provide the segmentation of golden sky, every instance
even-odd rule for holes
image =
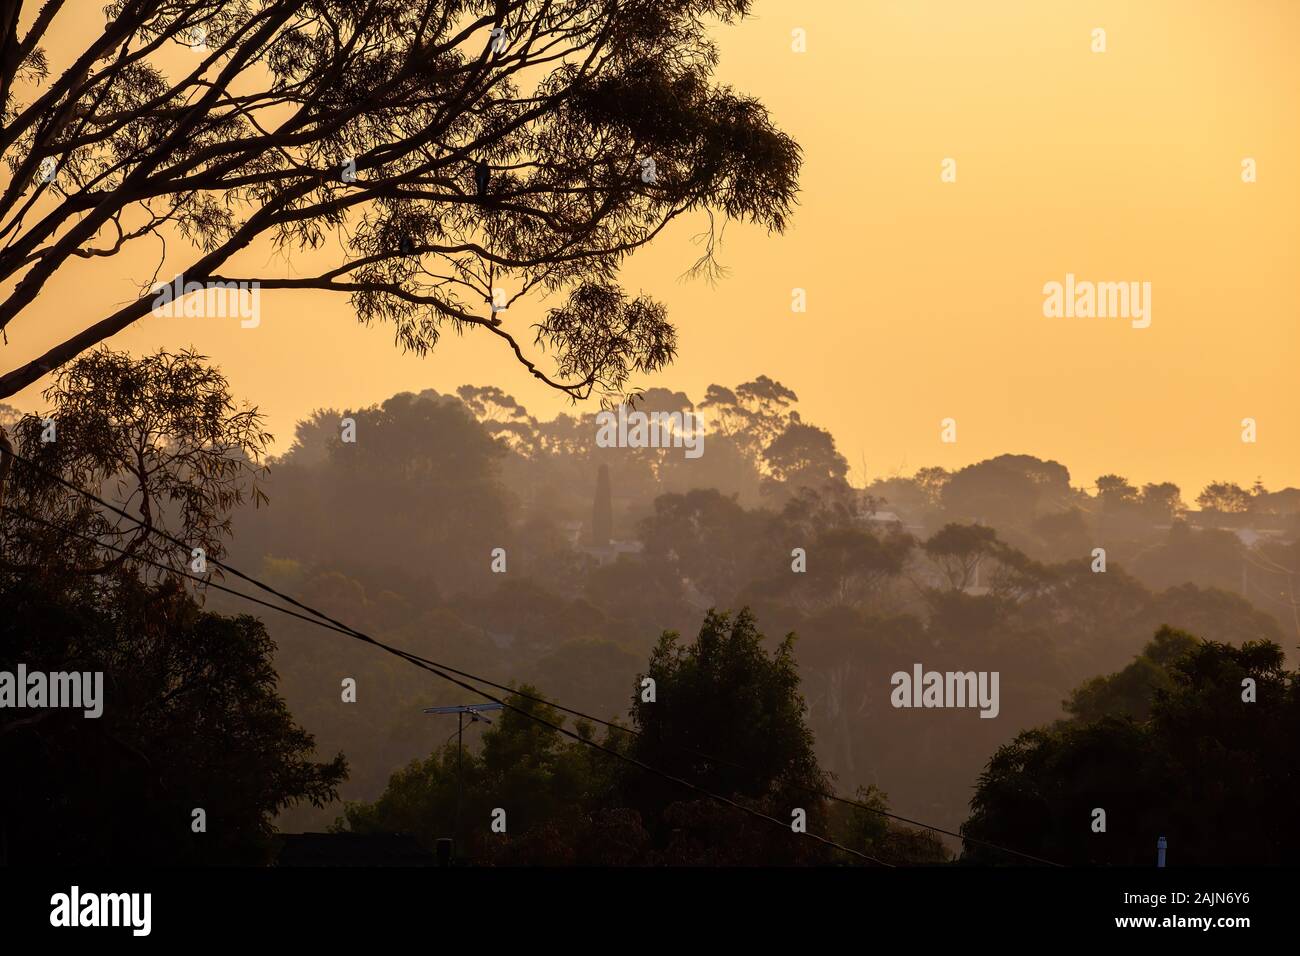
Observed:
[[[731,386],[766,373],[796,390],[806,418],[833,431],[857,481],[934,464],[956,467],[1005,452],[1033,454],[1065,463],[1078,486],[1113,471],[1137,481],[1175,480],[1189,502],[1212,479],[1300,486],[1295,370],[1300,352],[1300,204],[1296,175],[1300,136],[1300,4],[1292,0],[983,0],[756,1],[754,18],[719,31],[722,80],[759,98],[805,151],[800,204],[784,237],[732,224],[720,253],[731,272],[716,284],[680,278],[697,256],[703,218],[677,224],[628,263],[623,286],[664,300],[681,333],[676,365],[637,384],[682,389],[698,400],[710,382]],[[284,448],[298,419],[320,406],[363,406],[404,390],[496,383],[544,418],[569,406],[514,363],[494,336],[448,337],[424,360],[397,351],[388,327],[360,328],[341,295],[265,291],[256,330],[222,319],[148,318],[109,343],[136,352],[193,346],[222,366],[238,396],[261,407]],[[71,266],[10,330],[3,367],[13,367],[125,301],[151,270],[155,245],[134,256]],[[1135,330],[1126,319],[1044,318],[1043,285],[1069,273],[1081,280],[1151,282],[1152,325]],[[526,341],[542,303],[512,306],[504,321]],[[225,272],[283,270],[263,245]],[[9,400],[23,409],[37,408],[42,384]],[[791,289],[807,289],[807,313],[791,313]],[[956,419],[958,442],[940,443],[940,421]],[[1258,442],[1242,443],[1240,422],[1257,419]],[[957,182],[940,182],[943,159],[956,159]],[[1242,183],[1241,162],[1256,159],[1258,182]],[[1093,28],[1106,30],[1106,53],[1091,52]],[[806,53],[791,50],[795,28],[806,30]]]

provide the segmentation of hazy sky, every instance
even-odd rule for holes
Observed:
[[[1300,350],[1300,198],[1295,174],[1300,143],[1300,5],[1292,0],[1155,0],[1077,3],[1057,0],[756,1],[754,18],[719,32],[722,80],[759,98],[805,151],[800,205],[784,237],[732,224],[720,252],[729,274],[717,284],[679,278],[696,258],[703,217],[677,224],[627,265],[624,286],[665,300],[680,331],[680,359],[666,373],[637,383],[683,390],[698,400],[710,382],[732,386],[764,372],[796,390],[807,418],[833,431],[857,481],[932,464],[956,467],[1004,452],[1033,454],[1065,463],[1078,486],[1114,470],[1136,481],[1175,480],[1189,501],[1212,478],[1300,486],[1295,371]],[[109,343],[135,352],[192,345],[221,364],[239,397],[261,407],[284,448],[297,420],[318,407],[367,405],[401,391],[496,383],[544,418],[569,406],[533,380],[491,336],[448,337],[429,358],[401,354],[386,327],[360,328],[341,295],[266,292],[256,330],[222,319],[149,318]],[[69,266],[31,312],[11,325],[3,365],[9,369],[124,302],[152,270],[156,243],[134,256]],[[1151,326],[1138,330],[1126,319],[1044,318],[1043,285],[1069,273],[1081,280],[1151,282]],[[518,303],[504,319],[523,341],[545,305]],[[262,245],[227,273],[284,269]],[[37,406],[41,384],[10,400],[26,410]],[[1241,419],[1258,420],[1258,443],[1241,442]],[[940,443],[940,421],[956,419],[958,442]],[[807,290],[807,312],[791,313],[791,289]],[[943,159],[956,159],[957,182],[940,182]],[[1107,52],[1091,52],[1093,28],[1105,28]],[[1240,179],[1246,156],[1257,160],[1258,182]],[[806,53],[791,50],[795,28],[806,30]]]

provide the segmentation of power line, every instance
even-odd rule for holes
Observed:
[[[210,563],[314,615],[329,624],[331,629],[375,645],[425,667],[443,670],[624,733],[640,737],[640,731],[568,707],[546,698],[524,693],[516,689],[384,644],[242,572],[216,559],[209,558]],[[906,817],[844,797],[829,791],[790,781],[791,786],[814,795],[898,821],[1044,865],[1061,866],[1053,861]],[[159,528],[148,525],[121,509],[14,452],[13,456],[49,478],[105,507],[148,531],[153,531],[187,552],[190,545]],[[320,624],[316,620],[198,577],[180,572],[187,577],[313,624]],[[746,770],[745,765],[675,744],[674,748],[712,762]],[[167,571],[175,569],[148,560],[148,563]],[[479,688],[467,688],[496,702]]]
[[[386,644],[343,625],[328,628],[376,646],[471,692],[563,735],[715,801],[771,823],[787,832],[791,832],[788,824],[772,816],[645,763],[638,759],[592,740],[516,705],[510,703],[449,675],[414,655]],[[105,548],[130,557],[126,550],[10,507],[15,516],[33,520],[83,539],[93,541]],[[799,833],[831,848],[840,850],[881,866],[890,867],[894,865],[809,831]],[[218,584],[219,589],[254,601],[269,608],[280,610],[319,626],[325,626],[322,622],[284,609]],[[175,570],[152,560],[142,559],[145,563],[171,571]],[[180,575],[206,583],[204,579],[182,571]]]
[[[1300,572],[1286,567],[1268,556],[1262,549],[1256,548],[1247,552],[1270,565],[1277,570],[1273,573],[1284,573],[1290,576],[1296,575]]]
[[[1243,563],[1242,571],[1243,595],[1249,602],[1249,588],[1244,585],[1253,586],[1257,594],[1281,606],[1291,608],[1294,626],[1300,635],[1300,602],[1295,602],[1295,593],[1291,583],[1293,572],[1288,570],[1282,571],[1273,571],[1263,565],[1258,564],[1249,557],[1249,552],[1242,551]],[[1250,579],[1246,569],[1248,565],[1272,574],[1287,573],[1287,588],[1292,600],[1288,601],[1268,593],[1258,582]],[[1270,560],[1262,555],[1265,560]]]
[[[1288,570],[1273,562],[1269,562],[1272,567],[1255,560],[1256,557],[1264,557],[1257,552],[1243,551],[1242,556],[1244,561],[1257,569],[1266,573],[1275,575],[1280,574],[1285,574],[1289,576],[1296,574],[1296,572]]]
[[[469,687],[440,671],[445,671],[626,734],[641,738],[642,732],[490,680],[385,644],[214,558],[207,558],[208,562],[301,609],[328,623],[331,629],[371,644],[430,670],[447,680],[496,702],[502,702],[478,688]],[[793,781],[786,781],[797,789],[843,805],[850,806],[887,818],[1040,864],[1060,867],[1058,863],[1027,853],[906,817],[841,796],[830,791]],[[12,456],[45,476],[103,506],[147,531],[152,531],[188,553],[190,545],[160,528],[149,525],[91,492],[40,466],[15,451]],[[175,572],[197,581],[313,624],[319,621],[185,572]],[[739,763],[679,745],[672,745],[677,749],[708,761],[744,770],[750,769]],[[622,757],[626,756],[547,723],[569,736]],[[144,562],[174,573],[174,568],[148,560]],[[122,551],[92,538],[97,543],[116,551]],[[784,828],[785,822],[766,817]],[[677,781],[687,786],[696,786],[685,781]],[[527,711],[511,708],[532,717]],[[85,538],[69,529],[61,529]]]
[[[1272,595],[1256,582],[1248,579],[1248,583],[1252,586],[1259,595],[1275,602],[1282,606],[1293,608],[1300,607],[1300,602],[1293,601],[1288,601],[1276,596]]]

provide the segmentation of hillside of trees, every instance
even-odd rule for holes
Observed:
[[[1201,492],[1192,511],[1172,483],[1133,486],[1117,475],[1100,476],[1085,491],[1061,463],[1007,454],[951,473],[934,467],[853,487],[832,435],[802,418],[792,389],[762,376],[733,388],[712,386],[697,404],[684,394],[650,389],[640,409],[703,414],[709,426],[702,457],[689,460],[680,449],[597,448],[593,413],[539,420],[498,388],[465,386],[456,395],[402,394],[372,408],[323,410],[299,425],[292,448],[269,464],[269,507],[235,512],[233,552],[239,561],[355,626],[429,658],[504,682],[527,682],[548,697],[606,719],[627,719],[637,676],[662,632],[694,634],[707,611],[749,608],[773,642],[791,633],[818,758],[841,792],[878,787],[903,811],[954,830],[966,817],[972,787],[990,755],[1021,730],[1058,719],[1068,694],[1087,680],[1124,666],[1165,624],[1229,645],[1264,639],[1284,646],[1296,631],[1289,569],[1300,567],[1296,538],[1300,493],[1215,484]],[[375,800],[394,768],[429,753],[442,729],[420,714],[421,706],[460,702],[465,693],[288,620],[277,627],[283,689],[294,710],[329,749],[348,752],[353,774],[342,790],[350,800]],[[888,701],[888,675],[919,662],[938,670],[1000,670],[1002,711],[995,721],[954,710],[895,710]],[[358,702],[340,704],[337,688],[345,675],[358,680]],[[292,816],[293,825],[319,826],[327,814]],[[340,421],[354,419],[356,442],[341,441]],[[806,572],[791,571],[796,547],[806,552]],[[493,571],[492,549],[505,549],[505,572]],[[1105,573],[1094,572],[1098,546],[1106,550]]]
[[[266,860],[273,831],[411,832],[428,844],[452,830],[460,799],[464,846],[480,862],[841,863],[843,852],[772,830],[800,807],[809,827],[875,859],[925,864],[958,858],[962,842],[889,820],[880,810],[1064,862],[1124,862],[1148,852],[1146,826],[1178,832],[1190,855],[1212,862],[1220,844],[1161,802],[1204,762],[1223,765],[1215,812],[1227,816],[1293,792],[1297,760],[1281,740],[1294,721],[1294,683],[1282,648],[1295,643],[1298,492],[1213,483],[1187,507],[1180,488],[1103,475],[1084,489],[1061,463],[1010,453],[951,472],[932,467],[855,486],[831,434],[802,418],[794,391],[765,377],[691,398],[651,389],[638,408],[706,415],[704,455],[687,457],[681,448],[600,448],[593,412],[538,420],[496,387],[396,395],[376,407],[319,410],[275,458],[257,410],[236,408],[220,375],[189,352],[136,359],[100,350],[63,369],[46,395],[60,440],[42,442],[43,416],[6,415],[24,457],[7,475],[3,579],[8,665],[26,658],[141,675],[116,689],[132,705],[104,724],[13,724],[0,739],[10,759],[99,799],[106,843],[68,848],[71,858],[113,858],[123,827],[136,832],[139,859]],[[370,636],[434,662],[508,685],[513,710],[466,728],[461,798],[454,723],[421,710],[482,699],[375,647],[186,580],[191,555],[92,506],[48,475],[119,501],[190,544]],[[968,708],[909,709],[892,706],[890,676],[919,664],[929,671],[998,671],[1001,698],[994,720]],[[113,809],[147,804],[175,816],[213,789],[227,842],[196,845],[159,831],[160,819]],[[1101,852],[1072,814],[1107,794],[1131,828]],[[52,828],[75,807],[8,800],[6,832],[33,818]],[[636,761],[734,799],[753,813],[738,812],[638,769]],[[1243,714],[1233,702],[1242,673],[1257,678],[1261,704]],[[486,811],[510,803],[510,838],[488,840]],[[223,763],[192,749],[185,727],[201,728]],[[133,756],[121,775],[94,759],[116,748]],[[1098,748],[1107,750],[1096,780],[1076,776]],[[1277,779],[1249,800],[1232,782]],[[1138,791],[1123,791],[1129,773],[1152,758]],[[659,682],[656,703],[639,697],[645,676]],[[965,860],[1002,863],[969,843]],[[871,809],[826,800],[831,790]],[[241,584],[219,570],[204,581]]]

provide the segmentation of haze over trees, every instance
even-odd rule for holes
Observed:
[[[1059,718],[1063,699],[1089,679],[1124,666],[1165,623],[1222,643],[1269,639],[1283,646],[1296,626],[1289,609],[1266,599],[1289,581],[1285,570],[1249,568],[1243,595],[1242,561],[1297,567],[1292,514],[1275,512],[1263,497],[1254,520],[1279,532],[1252,549],[1231,531],[1203,525],[1204,516],[1160,508],[1118,514],[1074,483],[1064,466],[1025,455],[1003,456],[951,474],[931,467],[855,489],[844,479],[831,435],[803,464],[804,485],[776,478],[765,451],[786,431],[817,428],[799,415],[794,391],[763,378],[735,387],[711,386],[709,429],[702,458],[688,461],[679,449],[596,448],[592,415],[537,419],[500,389],[461,388],[458,395],[397,396],[376,409],[323,410],[301,428],[298,444],[272,464],[272,506],[235,525],[241,555],[331,608],[437,659],[528,682],[547,696],[606,718],[627,718],[630,684],[665,629],[693,635],[710,609],[750,609],[764,634],[798,634],[795,654],[819,760],[841,793],[877,785],[898,808],[954,829],[965,817],[967,794],[988,756],[1020,730]],[[285,664],[286,693],[353,758],[352,799],[374,800],[394,768],[427,751],[431,731],[415,712],[420,702],[454,703],[457,695],[341,648],[339,663]],[[990,722],[967,712],[905,712],[888,705],[888,675],[919,661],[940,670],[998,669],[1002,674],[1002,716]],[[379,697],[346,712],[311,690],[344,665],[379,682]],[[424,479],[423,445],[456,462],[474,490],[462,503],[455,475]],[[622,550],[597,547],[591,529],[605,521],[602,467],[608,474],[609,536]],[[693,407],[688,396],[649,389],[646,401],[665,408]],[[338,441],[338,421],[345,413],[360,422],[355,446]],[[509,555],[508,573],[491,572],[487,541]],[[384,429],[427,436],[417,443],[386,444]],[[798,546],[808,553],[806,572],[791,572],[791,551]],[[1093,547],[1107,546],[1106,573],[1093,572]],[[377,573],[371,552],[403,556]],[[355,734],[371,742],[363,756],[344,743]],[[1171,501],[1170,489],[1146,492],[1149,500]],[[478,429],[496,439],[497,451],[474,437]],[[358,541],[358,527],[389,529]]]
[[[640,383],[674,359],[677,333],[659,301],[620,288],[623,261],[688,213],[708,222],[694,275],[716,275],[716,242],[729,219],[782,231],[796,198],[801,152],[755,100],[720,83],[708,23],[745,17],[749,0],[125,0],[81,24],[71,3],[10,3],[0,15],[0,399],[48,378],[39,415],[0,407],[0,665],[105,671],[113,705],[98,722],[45,712],[0,723],[0,758],[44,787],[5,790],[0,848],[14,861],[51,853],[64,862],[266,862],[274,829],[408,830],[427,843],[474,818],[466,852],[485,863],[841,863],[845,856],[594,751],[595,726],[573,721],[578,742],[526,716],[565,723],[561,703],[629,726],[600,732],[601,745],[783,821],[799,807],[813,830],[887,862],[940,863],[961,847],[885,821],[887,809],[1067,862],[1141,862],[1158,829],[1192,862],[1276,861],[1293,848],[1266,828],[1296,800],[1295,679],[1281,648],[1300,635],[1300,491],[1217,480],[1196,494],[1169,482],[1072,476],[1065,464],[1014,451],[950,471],[933,465],[855,485],[833,434],[803,416],[795,389],[766,375],[694,394]],[[319,409],[277,457],[259,412],[236,402],[219,370],[182,346],[133,359],[108,342],[153,310],[156,282],[170,275],[207,287],[240,284],[345,295],[362,324],[384,323],[400,348],[425,354],[449,331],[492,337],[508,366],[574,399],[573,413],[537,419],[500,383],[394,395],[370,407]],[[470,693],[363,644],[217,591],[223,558],[378,639],[516,687],[498,724],[469,730],[461,797],[457,755],[423,709]],[[40,353],[30,332],[39,298],[89,263],[143,248],[163,250],[128,294]],[[706,451],[597,447],[588,398],[707,416]],[[935,671],[998,671],[1003,695],[994,721],[970,709],[904,710],[890,706],[890,676],[917,663]],[[1079,813],[1101,799],[1118,808],[1117,838],[1099,850]],[[85,41],[57,64],[47,41],[70,18]],[[509,804],[509,839],[484,832],[485,811]],[[205,807],[213,838],[196,841],[189,815]],[[78,490],[114,501],[130,519],[94,506]],[[818,795],[831,788],[866,805],[851,808]],[[1258,703],[1240,700],[1243,679],[1257,682]],[[645,677],[660,690],[653,705],[638,694]]]
[[[1188,642],[1168,625],[1227,649],[1284,645],[1295,624],[1288,608],[1265,601],[1287,588],[1298,555],[1286,492],[1253,491],[1245,517],[1262,537],[1252,545],[1217,516],[1168,508],[1180,490],[1125,491],[1125,482],[1097,481],[1109,499],[1076,487],[1064,466],[1025,455],[1003,456],[952,473],[933,468],[852,487],[831,436],[799,415],[797,394],[771,379],[708,389],[713,415],[702,458],[686,459],[681,449],[597,448],[592,414],[538,420],[499,387],[398,395],[373,408],[320,410],[281,457],[266,458],[267,436],[256,410],[236,406],[221,376],[189,352],[133,359],[99,350],[60,370],[47,396],[49,412],[12,423],[20,454],[185,542],[192,542],[381,640],[641,731],[641,738],[582,727],[579,732],[784,819],[791,805],[806,809],[810,826],[878,859],[942,862],[962,847],[884,822],[880,814],[818,800],[822,788],[955,830],[982,771],[1002,781],[1005,761],[985,762],[1025,730],[1068,718],[1083,727],[1126,719],[1147,736]],[[127,725],[97,725],[150,760],[167,762],[176,790],[217,784],[197,753],[171,739],[202,708],[237,741],[220,773],[251,781],[272,773],[274,788],[225,791],[233,843],[207,846],[221,859],[263,859],[272,828],[406,828],[427,841],[446,834],[450,765],[443,734],[420,709],[462,701],[467,693],[369,647],[267,611],[252,620],[243,601],[181,579],[192,557],[13,460],[3,514],[3,588],[16,607],[14,652],[74,665],[142,668],[151,682],[122,689]],[[514,819],[509,841],[471,842],[484,861],[759,862],[742,848],[792,862],[831,862],[763,822],[630,774],[528,720],[468,730],[465,808],[536,788],[539,803]],[[973,710],[900,710],[889,705],[890,675],[918,663],[935,670],[998,670],[1002,687],[999,718],[983,721]],[[202,860],[190,842],[133,817],[147,855]],[[41,727],[5,727],[3,744],[23,760],[50,759]],[[989,788],[970,825],[997,834],[1016,815]],[[154,799],[129,772],[95,781],[115,801]],[[104,744],[82,732],[59,742],[60,761]],[[647,404],[693,409],[686,394],[647,390]],[[770,450],[793,432],[801,449],[797,470]],[[639,703],[640,676],[656,678],[658,704]],[[718,761],[683,760],[683,749],[725,758],[757,776]],[[245,680],[254,690],[237,699],[208,700]],[[59,442],[41,442],[45,417],[58,421]],[[356,680],[356,702],[340,699],[341,677]],[[490,549],[504,549],[507,571],[494,572]],[[354,420],[356,442],[342,441],[341,418]],[[1101,574],[1092,550],[1100,540],[1109,552]],[[218,639],[238,651],[214,662]]]

